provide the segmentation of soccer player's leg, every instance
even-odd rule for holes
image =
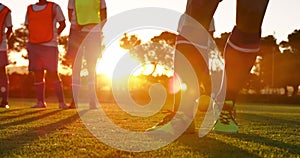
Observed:
[[[71,66],[73,66],[73,65],[75,61],[76,55],[77,57],[78,50],[84,38],[84,34],[79,30],[78,30],[71,28],[70,30],[68,44],[67,51],[64,57],[64,59],[63,64]]]
[[[42,57],[43,67],[47,72],[46,74],[48,79],[50,80],[50,83],[52,83],[53,88],[58,100],[60,110],[61,109],[65,109],[69,107],[65,104],[65,102],[63,90],[62,83],[58,74],[58,51],[57,47],[52,47],[44,46],[43,56]]]
[[[71,85],[71,92],[72,96],[71,101],[69,108],[73,109],[77,107],[78,107],[78,100],[81,82],[81,78],[80,74],[81,70],[81,64],[77,63],[78,64],[73,64],[72,72]],[[82,54],[78,54],[80,55],[77,55],[76,60],[81,61],[82,59]]]
[[[0,92],[2,99],[1,104],[0,102],[0,107],[3,108],[9,108],[8,101],[8,77],[6,73],[6,66],[7,66],[9,62],[8,61],[7,52],[5,51],[1,52],[0,53]]]
[[[207,45],[200,45],[196,43],[194,43],[180,36],[178,36],[177,40],[176,49],[176,53],[180,53],[187,59],[189,63],[192,67],[197,77],[197,86],[192,88],[194,88],[198,87],[199,89],[199,93],[193,97],[196,101],[198,99],[198,95],[210,95],[211,87],[209,71],[208,64],[208,57],[206,53],[207,49]],[[180,99],[180,95],[177,96],[175,100],[179,102],[175,104],[174,110],[177,111],[178,109],[177,105],[178,106]],[[175,60],[175,64],[174,68],[176,73],[177,68],[176,67],[181,65],[180,63],[176,63],[176,59]],[[193,86],[189,86],[190,89]],[[176,54],[175,53],[175,58],[176,58]]]
[[[197,38],[205,41],[190,41],[181,36],[178,36],[176,44],[176,48],[177,52],[182,54],[188,61],[191,65],[197,77],[197,85],[187,85],[189,93],[191,91],[191,103],[183,106],[182,111],[179,111],[179,106],[181,98],[182,91],[175,93],[175,99],[174,108],[172,112],[168,115],[160,122],[156,125],[149,129],[151,130],[156,130],[168,123],[172,119],[179,120],[176,122],[188,122],[194,118],[195,112],[195,108],[194,106],[201,92],[193,92],[193,88],[195,88],[203,84],[203,81],[206,81],[206,92],[210,93],[210,81],[208,73],[208,69],[207,65],[205,61],[205,52],[199,52],[199,50],[205,51],[205,47],[203,50],[203,47],[207,46],[208,37],[202,37],[201,35]],[[213,15],[216,8],[220,0],[189,0],[187,5],[186,14],[197,20],[201,24],[208,30]],[[188,36],[190,35],[194,37],[198,35],[193,33],[193,32],[197,33],[202,32],[196,29],[204,29],[202,28],[196,28],[193,26],[189,26],[190,21],[185,21],[190,18],[181,17],[185,22],[181,23],[183,21],[180,21],[178,29],[181,34],[183,30]],[[187,129],[186,133],[194,133],[194,122],[192,122],[191,126]],[[175,53],[175,72],[181,65],[180,63],[176,63],[177,56]],[[178,113],[181,114],[176,116],[179,116],[184,119],[179,119],[173,118],[177,112]],[[172,130],[176,130],[176,126],[169,129]],[[173,131],[169,131],[170,133],[174,133]],[[195,40],[196,38],[192,39]]]
[[[209,96],[211,89],[210,77],[208,67],[208,58],[207,54],[203,54],[201,53],[206,53],[207,49],[207,45],[200,45],[193,43],[192,43],[185,39],[179,36],[177,40],[176,49],[176,50],[184,56],[188,61],[196,75],[197,79],[197,85],[187,85],[187,90],[186,88],[185,92],[181,91],[177,94],[175,96],[174,112],[177,112],[179,110],[180,100],[181,96],[180,93],[188,93],[189,97],[190,98],[191,98],[190,104],[184,105],[183,104],[184,107],[181,112],[189,118],[192,119],[194,118],[196,111],[194,110],[196,110],[193,103],[197,103],[199,107],[198,101],[200,96],[207,95]],[[190,126],[186,131],[186,133],[194,133],[195,129],[195,122],[194,119]],[[175,72],[178,71],[176,67],[182,65],[179,63],[175,63]],[[176,59],[176,54],[175,57]],[[203,107],[199,108],[200,109]]]
[[[29,61],[29,65],[28,67],[29,71],[33,73],[34,79],[34,83],[36,94],[37,103],[33,106],[31,107],[34,108],[46,108],[47,106],[45,100],[45,90],[44,75],[44,71],[42,58],[41,58],[44,52],[42,47],[38,45],[28,43],[27,45],[28,57]]]
[[[177,133],[174,131],[182,127],[176,127],[176,124],[180,126],[191,121],[194,117],[194,112],[195,108],[193,103],[196,103],[196,101],[199,96],[199,88],[197,89],[198,86],[200,86],[201,82],[200,78],[202,78],[204,73],[207,72],[207,67],[205,62],[201,54],[197,48],[196,44],[189,41],[183,37],[178,36],[176,40],[176,48],[174,66],[174,75],[170,81],[169,85],[171,90],[170,92],[174,99],[173,109],[169,110],[169,113],[162,119],[163,120],[152,127],[148,129],[148,131],[155,130],[165,130],[164,133]],[[176,73],[176,70],[179,71],[179,67],[185,67],[186,73],[192,73],[188,71],[194,71],[198,79],[196,84],[191,85],[187,83],[187,89],[183,90],[181,89],[183,84],[181,79],[186,77],[181,74]],[[182,93],[189,93],[190,99],[191,104],[184,105],[179,112],[180,101],[181,102]],[[180,63],[181,60],[178,53],[182,54],[187,61],[190,65],[193,70],[191,70],[187,67],[186,63]],[[195,133],[194,123],[189,127],[185,133]],[[174,123],[169,125],[172,119],[179,123]],[[166,125],[170,128],[159,128]],[[180,118],[173,118],[177,116]],[[178,113],[178,115],[175,114]]]
[[[88,52],[84,54],[84,58],[85,58],[87,63],[88,77],[88,86],[89,104],[89,108],[92,109],[97,109],[99,105],[97,97],[97,91],[96,93],[97,87],[97,81],[96,68],[98,59],[101,57],[101,32],[92,32],[94,33],[89,33],[86,37],[84,44],[86,47],[85,51]]]
[[[238,132],[238,126],[235,119],[234,111],[236,98],[238,93],[242,87],[249,74],[252,67],[255,61],[257,54],[259,50],[261,34],[261,26],[266,9],[267,8],[268,0],[256,0],[252,1],[246,0],[237,0],[237,14],[236,25],[233,30],[229,38],[226,46],[224,52],[227,83],[226,100],[222,110],[221,115],[215,126],[213,130],[220,133],[234,133]]]
[[[85,36],[80,30],[72,29],[71,27],[70,31],[68,44],[67,53],[66,52],[64,64],[69,65],[71,65],[72,69],[72,75],[71,88],[71,92],[72,96],[71,101],[69,108],[73,108],[72,109],[76,108],[76,106],[78,98],[80,86],[80,75],[81,67],[82,55],[82,51],[80,50],[79,49],[83,40]]]
[[[59,104],[59,108],[62,109],[67,109],[68,107],[65,102],[63,89],[63,85],[60,79],[57,71],[47,71],[47,75],[52,84],[53,88],[58,100]]]
[[[72,96],[72,100],[70,104],[69,108],[73,109],[77,107],[78,107],[79,91],[80,93],[81,85],[81,78],[80,73],[82,69],[82,64],[83,54],[81,50],[79,50],[74,61],[72,71],[71,89]]]
[[[38,69],[40,70],[33,70],[34,76],[34,84],[36,92],[36,97],[37,101],[36,105],[32,106],[32,108],[46,108],[47,106],[45,100],[45,91],[44,74],[44,70],[42,69]]]
[[[9,108],[8,101],[8,78],[6,73],[6,69],[5,66],[0,66],[0,92],[2,99],[1,104],[0,102],[0,107],[3,108]]]
[[[196,73],[198,85],[201,91],[201,85],[204,86],[204,90],[199,92],[200,98],[205,95],[210,97],[211,89],[211,81],[210,77],[207,63],[209,54],[207,54],[208,44],[210,34],[206,31],[210,30],[210,25],[215,11],[220,1],[221,0],[189,0],[187,4],[186,14],[188,15],[202,25],[206,29],[205,33],[203,33],[203,28],[198,28],[194,26],[190,26],[189,27],[190,23],[188,19],[183,19],[186,20],[181,29],[179,25],[179,33],[182,34],[187,35],[191,37],[192,42],[185,39],[179,36],[177,40],[176,49],[186,57]],[[183,113],[189,117],[193,116],[191,112],[193,108],[191,105],[184,105],[185,107]],[[194,131],[194,120],[191,125],[187,131]],[[175,103],[174,111],[178,111],[178,103]],[[203,99],[199,99],[197,95],[196,101],[197,100],[203,101]],[[176,66],[179,65],[175,63],[175,73],[176,71]],[[199,106],[204,106],[200,102]],[[206,109],[201,107],[198,109]],[[180,96],[176,95],[175,97]],[[174,99],[177,101],[178,99]],[[176,54],[175,59],[176,61]]]

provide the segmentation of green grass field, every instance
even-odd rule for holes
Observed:
[[[104,144],[92,135],[82,122],[76,110],[59,110],[56,104],[49,102],[47,109],[31,109],[30,106],[34,104],[34,100],[26,99],[13,99],[10,101],[11,109],[0,109],[0,157],[104,157],[188,157],[300,157],[300,105],[268,104],[249,104],[241,103],[237,105],[237,117],[240,127],[239,134],[225,135],[210,133],[206,137],[198,138],[197,134],[184,134],[175,141],[164,147],[153,151],[136,153],[121,151]],[[156,115],[150,119],[143,119],[139,120],[135,117],[131,117],[122,112],[114,103],[103,103],[102,105],[104,110],[113,121],[120,126],[132,130],[143,130],[151,126],[163,117],[162,113]]]

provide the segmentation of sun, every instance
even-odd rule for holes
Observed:
[[[113,75],[114,75],[114,78],[120,78],[123,76],[129,75],[127,74],[123,74],[127,72],[126,67],[126,66],[130,65],[134,65],[138,66],[139,64],[139,62],[127,55],[129,54],[128,50],[123,49],[120,47],[118,42],[115,42],[112,44],[103,51],[102,57],[98,60],[96,68],[96,73],[99,74],[103,74],[112,79]],[[122,72],[117,73],[114,74],[114,72],[116,68],[116,66],[121,66],[117,63],[119,63],[121,59],[126,61],[126,65],[123,65],[124,71]],[[136,71],[129,71],[132,73],[137,73],[138,70],[136,68]]]
[[[106,75],[111,78],[113,74],[113,72],[117,64],[117,63],[120,59],[126,52],[122,50],[122,49],[117,46],[111,46],[111,47],[104,49],[106,50],[102,52],[102,57],[99,59],[98,60],[96,68],[96,73],[98,74],[102,74]]]
[[[98,59],[97,65],[96,68],[96,73],[99,74],[103,74],[107,76],[109,78],[120,79],[125,76],[128,76],[128,72],[131,75],[136,76],[141,74],[148,75],[153,72],[153,70],[154,66],[150,64],[143,64],[139,61],[129,56],[129,50],[124,49],[120,47],[120,42],[121,36],[116,40],[112,42],[111,41],[105,41],[105,29],[104,31],[104,37],[103,42],[105,46],[105,48],[102,53],[102,57]],[[142,44],[149,41],[155,36],[157,36],[161,34],[164,30],[155,28],[157,29],[144,29],[132,30],[128,32],[127,33],[128,36],[135,34],[142,42]],[[122,67],[123,71],[118,71],[118,73],[113,74],[116,69],[116,66],[120,66],[120,61],[121,59],[126,61],[126,62]],[[166,73],[163,67],[157,66],[155,71],[156,75],[160,75]],[[134,69],[129,72],[127,68],[130,67],[132,68],[134,65]],[[110,42],[111,42],[110,44],[106,45],[106,44]]]
[[[106,75],[111,78],[115,69],[115,68],[122,57],[123,57],[127,54],[128,56],[129,51],[122,48],[120,46],[119,39],[120,41],[121,37],[113,42],[109,41],[105,41],[105,31],[107,30],[104,30],[104,41],[105,48],[102,53],[103,53],[101,58],[99,59],[98,60],[96,68],[96,73],[98,74],[102,74]],[[128,35],[135,34],[144,42],[150,40],[153,36],[158,35],[162,32],[162,30],[144,29],[140,30],[136,30],[128,32],[127,33]],[[138,61],[132,58],[127,58],[126,61],[129,64],[138,64]],[[137,68],[135,74],[137,74],[139,70]],[[111,42],[111,44],[107,45],[106,44],[107,42]]]

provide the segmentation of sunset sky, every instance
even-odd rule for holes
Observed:
[[[279,42],[287,39],[287,35],[291,33],[296,29],[300,29],[300,11],[299,7],[300,5],[300,0],[270,0],[264,23],[262,27],[262,36],[271,35],[275,35]],[[186,0],[123,0],[107,0],[108,18],[124,11],[136,8],[143,7],[161,7],[175,10],[181,12],[185,10]],[[215,36],[218,36],[222,33],[231,31],[235,21],[235,0],[223,0],[220,4],[215,14],[216,24],[216,31]],[[24,21],[25,14],[27,5],[37,2],[39,0],[2,0],[0,2],[6,5],[11,8],[13,21],[15,28],[18,28]],[[52,0],[60,5],[64,12],[67,18],[67,6],[68,0]],[[68,28],[63,32],[66,36],[69,32]]]

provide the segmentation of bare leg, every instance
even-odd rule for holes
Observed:
[[[227,81],[226,100],[220,115],[214,127],[214,132],[225,133],[234,133],[238,132],[238,126],[236,122],[235,115],[235,103],[238,93],[241,89],[244,83],[247,78],[254,63],[260,46],[261,32],[261,26],[268,2],[268,0],[237,0],[237,14],[236,25],[233,30],[228,40],[224,51],[225,61],[225,66]]]
[[[211,87],[210,86],[210,80],[207,65],[203,57],[199,51],[199,48],[195,48],[198,47],[194,45],[193,41],[189,41],[183,37],[177,36],[176,50],[183,54],[186,57],[196,73],[198,80],[198,86],[205,84],[205,93],[209,95]],[[195,20],[196,20],[208,31],[214,13],[218,5],[220,0],[190,0],[187,2],[186,15],[191,16]],[[203,28],[196,28],[193,26],[189,26],[189,24],[183,24],[182,28],[180,28],[179,33],[188,32],[202,32],[198,30]],[[178,102],[181,95],[177,94],[175,98],[174,112],[178,110]],[[176,63],[176,54],[175,56],[175,73],[178,66],[180,67],[181,65],[180,63]],[[185,107],[186,111],[192,111],[193,107],[189,107],[189,105],[185,105],[188,107]],[[207,47],[207,41],[208,37],[204,40],[205,42],[199,42],[206,44]],[[185,40],[188,42],[180,44],[180,41],[184,41]],[[203,94],[203,90],[199,92]],[[192,36],[196,36],[193,33]],[[194,98],[195,100],[198,98]],[[188,114],[189,116],[192,114]],[[206,34],[209,35],[209,33]],[[200,41],[195,41],[198,42]],[[205,53],[207,52],[202,52]],[[194,86],[189,86],[192,87]]]
[[[186,14],[187,14],[196,20],[203,26],[208,30],[210,25],[210,23],[220,1],[221,0],[189,0],[187,3]]]
[[[45,98],[45,91],[44,74],[44,70],[35,70],[33,71],[34,75],[34,84],[36,91],[37,104],[33,106],[31,107],[33,108],[44,108],[46,107]]]
[[[178,114],[180,115],[183,114],[180,118],[174,120],[180,120],[186,124],[190,124],[195,114],[195,105],[197,105],[196,100],[200,92],[195,88],[200,86],[201,82],[201,79],[205,78],[206,74],[208,74],[207,67],[204,58],[205,54],[200,54],[198,46],[203,47],[198,43],[204,44],[207,48],[209,34],[208,31],[201,31],[204,29],[197,25],[193,26],[194,20],[198,21],[206,30],[208,30],[214,13],[217,7],[220,0],[188,0],[186,10],[186,14],[182,16],[178,26],[179,35],[176,42],[176,51],[174,65],[174,71],[182,74],[178,76],[187,78],[185,82],[187,85],[187,89],[184,93],[178,92],[175,95],[174,112],[166,116],[161,122],[149,129],[150,130],[155,130],[167,123],[174,117]],[[191,71],[183,67],[188,65],[181,63],[187,61],[181,61],[180,58],[181,54],[188,60],[187,62],[192,65],[193,70],[196,74],[197,78],[197,83],[192,82],[194,76],[189,73],[184,71]],[[194,123],[192,123],[186,131],[188,133],[194,133]],[[182,36],[191,36],[196,37],[192,41]],[[188,100],[188,103],[185,103],[179,110],[179,105],[182,100],[185,102]],[[186,19],[185,15],[188,15],[194,19],[190,21],[190,17]],[[173,126],[173,130],[178,128],[174,122]],[[188,98],[181,97],[182,94],[190,97]],[[205,51],[202,53],[206,53],[206,49],[201,48],[201,51]],[[191,77],[192,79],[188,78]]]
[[[226,47],[224,51],[226,64],[227,86],[227,99],[235,101],[237,95],[239,91],[242,87],[249,74],[252,67],[254,63],[259,49],[261,34],[261,26],[268,2],[268,0],[237,0],[237,13],[236,26],[233,30],[231,35],[228,40]]]
[[[0,66],[0,88],[2,100],[1,104],[4,103],[2,104],[7,104],[8,100],[8,78],[6,73],[6,69],[5,66]]]
[[[63,89],[63,88],[62,84],[58,75],[58,72],[54,71],[56,72],[47,72],[47,74],[52,83],[52,85],[57,96],[58,101],[60,105],[64,106],[64,107],[60,107],[62,108],[66,108],[65,107],[64,103],[65,104]]]

